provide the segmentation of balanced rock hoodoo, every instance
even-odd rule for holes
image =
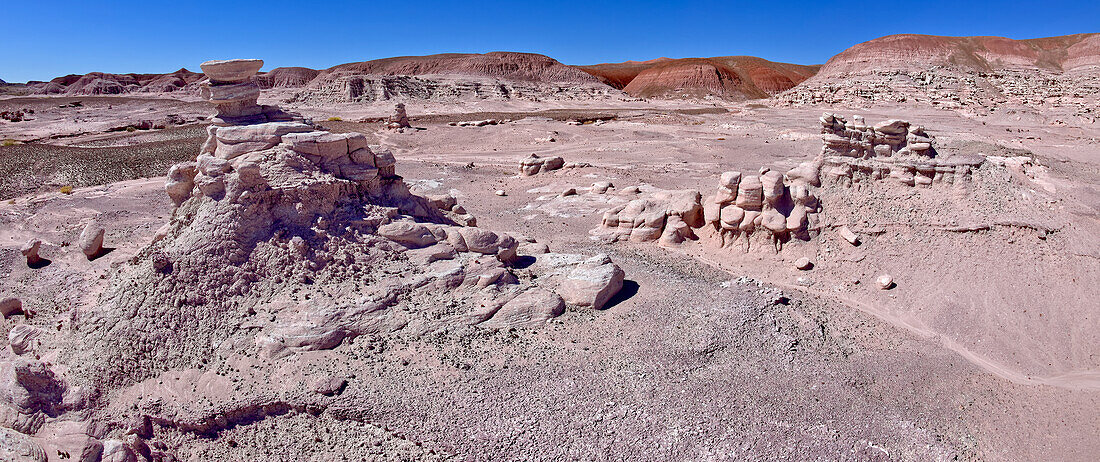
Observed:
[[[217,344],[227,338],[253,345],[253,355],[275,359],[304,351],[334,349],[350,338],[384,336],[414,324],[419,329],[457,329],[472,325],[490,328],[535,326],[563,313],[565,308],[597,305],[621,289],[621,270],[608,260],[600,267],[614,276],[590,282],[584,290],[597,295],[562,301],[566,294],[582,293],[579,289],[561,287],[566,279],[540,278],[530,270],[519,272],[512,269],[522,237],[468,226],[474,221],[453,197],[423,197],[413,194],[396,171],[396,157],[381,148],[369,146],[363,133],[329,133],[297,114],[255,105],[251,75],[261,65],[257,59],[207,62],[202,66],[211,76],[207,97],[219,111],[196,160],[172,166],[164,189],[176,205],[166,231],[117,272],[95,310],[82,314],[73,327],[85,334],[87,345],[78,353],[120,358],[116,367],[88,371],[107,385],[132,381],[169,368],[192,367],[196,360],[218,361]],[[153,356],[154,336],[171,335],[181,348]],[[191,328],[169,334],[155,327],[186,322]],[[257,330],[235,329],[236,324],[257,322],[255,313],[264,313]],[[574,256],[566,270],[583,266],[584,256]]]

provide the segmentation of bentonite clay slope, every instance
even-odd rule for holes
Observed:
[[[844,74],[863,72],[869,67],[884,69],[915,69],[931,66],[945,66],[974,71],[992,71],[1015,68],[1035,68],[1064,71],[1086,66],[1100,64],[1100,34],[1083,34],[1023,40],[1017,40],[1001,37],[950,37],[908,34],[887,36],[858,44],[831,58],[821,69],[816,80]]]
[[[295,96],[292,100],[310,103],[361,102],[396,99],[441,100],[491,99],[499,100],[552,98],[557,99],[590,99],[622,96],[620,92],[603,84],[594,76],[545,56],[536,54],[507,52],[493,52],[484,54],[446,54],[388,58],[364,62],[343,64],[324,70]]]
[[[32,84],[33,92],[37,94],[94,95],[109,95],[139,92],[174,92],[202,79],[204,75],[182,68],[174,72],[163,74],[117,74],[94,72],[83,75],[74,74],[55,78],[48,82]]]
[[[257,84],[262,88],[295,88],[304,86],[319,75],[321,71],[303,67],[278,67],[266,73],[260,74],[255,77]]]
[[[1002,105],[1030,107],[1069,107],[1077,114],[1095,118],[1094,101],[1100,90],[1100,82],[1094,69],[1100,64],[1100,34],[1082,34],[1022,40],[999,37],[951,37],[905,34],[882,37],[856,45],[830,59],[815,76],[780,96],[780,100],[797,104],[833,104],[864,105],[876,103],[916,103],[954,109],[970,108],[975,111],[987,111]]]
[[[815,74],[820,66],[808,66],[768,61],[760,58],[745,56],[730,56],[726,57],[670,59],[662,58],[641,62],[630,61],[616,64],[602,64],[578,67],[607,84],[620,89],[633,96],[649,97],[660,96],[699,96],[712,95],[742,99],[764,98],[789,89]]]
[[[437,74],[460,75],[486,77],[522,81],[577,83],[598,83],[597,79],[577,69],[540,54],[509,52],[492,52],[484,54],[460,54],[456,53],[421,56],[394,57],[362,62],[342,64],[322,71],[323,74],[344,73],[386,75],[426,75]]]

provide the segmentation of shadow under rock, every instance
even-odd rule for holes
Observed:
[[[93,255],[88,257],[88,261],[94,261],[110,253],[115,250],[115,248],[103,247],[99,252]]]
[[[616,306],[621,303],[635,296],[639,292],[640,286],[636,281],[630,280],[624,280],[622,289],[614,296],[609,301],[601,310],[606,310]]]

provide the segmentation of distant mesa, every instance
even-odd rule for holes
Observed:
[[[598,79],[572,66],[568,66],[541,54],[511,52],[492,52],[484,54],[439,54],[435,55],[398,57],[338,65],[322,72],[328,74],[339,74],[343,73],[385,75],[462,75],[487,77],[518,81],[574,83],[599,83]]]
[[[760,58],[745,56],[729,56],[727,57],[670,59],[664,57],[642,62],[632,61],[615,64],[602,64],[578,67],[609,85],[637,97],[660,97],[667,96],[700,97],[710,95],[734,99],[750,99],[765,98],[789,89],[814,75],[820,66],[816,65],[811,66],[773,62]]]
[[[398,57],[338,65],[322,71],[294,97],[293,101],[312,103],[361,102],[395,99],[424,100],[454,100],[487,99],[498,100],[550,98],[555,99],[582,99],[623,96],[621,92],[602,84],[598,78],[575,67],[566,65],[544,55],[512,52],[491,52],[484,54],[446,54]]]
[[[865,72],[871,62],[874,69],[897,69],[901,70],[926,69],[932,66],[942,66],[961,70],[984,71],[994,71],[1017,68],[1022,69],[1044,69],[1054,71],[1068,71],[1083,67],[1100,65],[1100,34],[1082,34],[1023,40],[1016,40],[1000,37],[950,37],[908,34],[902,34],[883,37],[856,45],[833,57],[821,68],[819,79],[845,74]]]

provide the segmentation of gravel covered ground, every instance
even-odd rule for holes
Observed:
[[[0,147],[0,201],[24,195],[57,191],[64,186],[82,187],[98,185],[133,179],[165,175],[171,165],[194,157],[205,138],[205,125],[191,125],[163,130],[156,134],[137,133],[133,136],[155,137],[160,138],[129,146],[78,147],[31,143]],[[88,144],[110,144],[104,140]]]

